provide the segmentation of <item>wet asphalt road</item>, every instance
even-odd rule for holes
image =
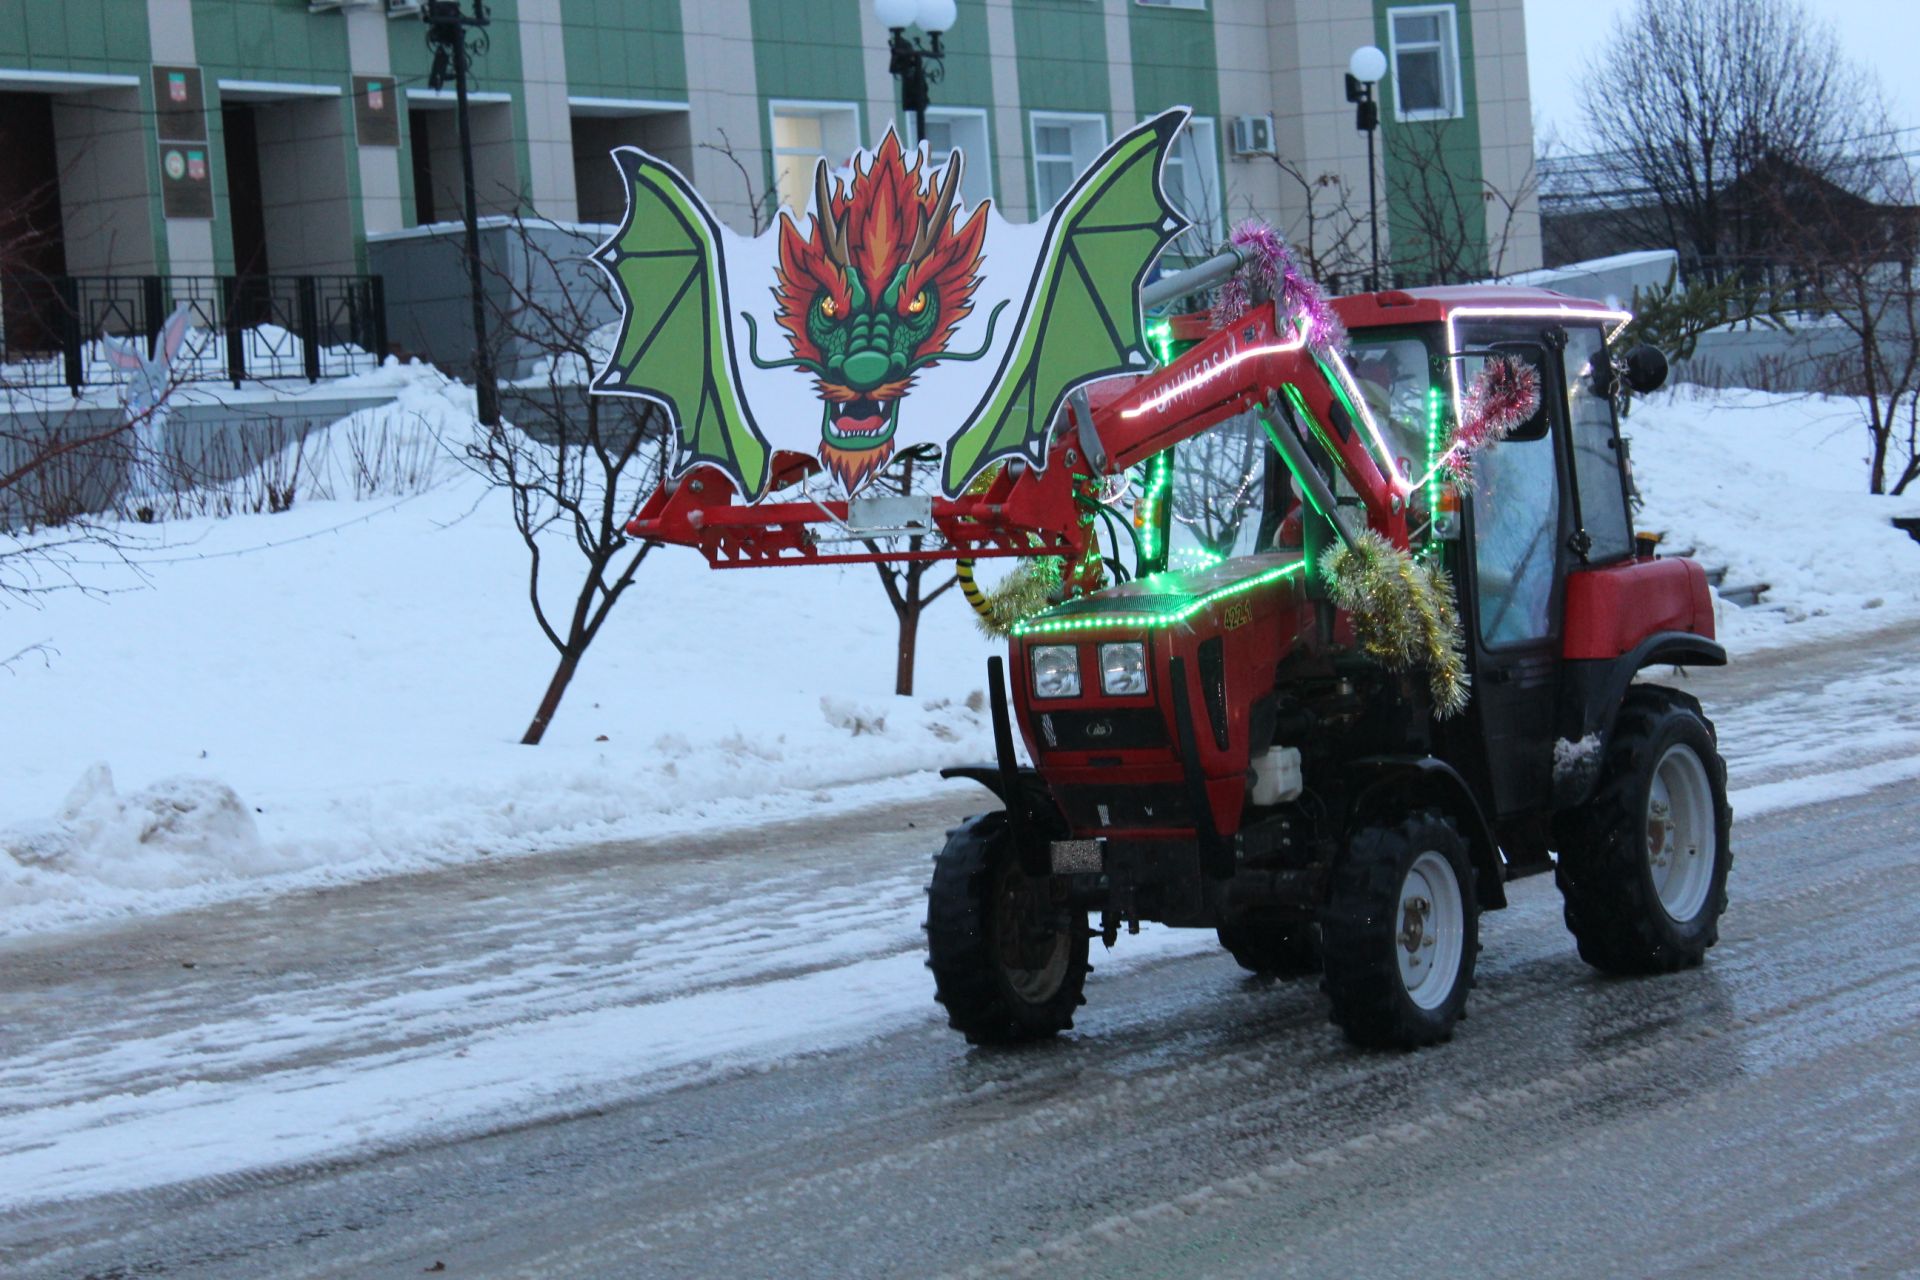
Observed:
[[[1116,974],[1100,961],[1075,1035],[1018,1053],[972,1051],[943,1029],[922,1023],[865,1044],[471,1138],[421,1143],[371,1159],[296,1167],[28,1210],[0,1217],[0,1275],[15,1276],[411,1276],[444,1265],[446,1276],[1259,1275],[1920,1275],[1920,783],[1900,782],[1845,800],[1736,819],[1736,861],[1721,942],[1702,969],[1655,980],[1603,980],[1576,958],[1550,881],[1510,885],[1511,909],[1484,917],[1479,989],[1452,1044],[1414,1054],[1361,1054],[1340,1041],[1312,984],[1248,980],[1222,954],[1174,954]],[[232,952],[292,948],[286,973],[307,972],[328,940],[275,932],[274,920],[317,907],[288,903],[137,926],[93,939],[88,956],[58,943],[13,949],[8,995],[113,997],[145,981],[140,948],[169,956],[185,934],[229,928]],[[965,802],[948,796],[822,824],[768,833],[762,861],[843,859],[847,886],[907,845],[914,854]],[[330,962],[361,982],[380,967],[417,968],[419,949],[459,946],[461,926],[408,926],[410,894],[451,895],[434,879],[347,892],[356,954]],[[593,868],[610,900],[632,888],[614,851],[582,851],[572,879]],[[1779,689],[1818,688],[1802,661],[1777,660],[1771,680]],[[506,878],[565,874],[526,863],[486,871]],[[295,980],[247,975],[238,963],[232,990]],[[686,874],[723,874],[696,849]]]

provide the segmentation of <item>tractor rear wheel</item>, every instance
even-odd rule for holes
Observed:
[[[1557,881],[1564,897],[1566,922],[1585,961],[1602,972],[1652,975],[1698,965],[1717,940],[1717,922],[1727,903],[1726,882],[1732,859],[1725,768],[1712,726],[1694,697],[1659,685],[1635,685],[1629,691],[1618,716],[1595,794],[1588,803],[1561,815],[1556,824]]]
[[[950,1025],[977,1046],[1045,1039],[1071,1027],[1088,971],[1089,936],[1085,914],[1054,901],[1051,878],[1025,876],[1018,864],[1003,812],[972,818],[953,830],[935,861],[926,926],[937,1000],[946,1008]]]
[[[1356,828],[1333,872],[1329,900],[1320,920],[1326,991],[1332,1002],[1331,1019],[1356,1045],[1413,1048],[1448,1039],[1464,1009],[1478,950],[1478,904],[1467,846],[1450,818],[1435,810],[1421,810],[1394,824],[1379,822]]]
[[[1246,918],[1219,925],[1216,931],[1221,944],[1241,967],[1251,973],[1285,979],[1302,977],[1322,971],[1317,926],[1309,921],[1280,921]]]

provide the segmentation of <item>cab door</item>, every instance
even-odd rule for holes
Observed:
[[[1472,484],[1465,503],[1464,574],[1460,594],[1473,678],[1468,731],[1483,752],[1484,775],[1498,820],[1545,815],[1551,803],[1552,756],[1560,661],[1563,582],[1569,555],[1572,513],[1566,496],[1564,374],[1560,356],[1566,342],[1565,330],[1510,322],[1461,326],[1462,355],[1456,354],[1460,385],[1466,388],[1490,359],[1516,359],[1532,367],[1539,378],[1542,405],[1531,420],[1475,457]],[[1544,854],[1543,837],[1523,837],[1504,820],[1502,843],[1529,847],[1508,848],[1509,857],[1522,862]]]

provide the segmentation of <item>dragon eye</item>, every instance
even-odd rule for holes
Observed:
[[[906,309],[907,313],[911,315],[918,315],[925,310],[928,300],[927,292],[922,290],[913,297]]]
[[[832,318],[836,316],[838,309],[835,300],[830,296],[825,296],[822,301],[820,307],[822,315],[828,318]]]

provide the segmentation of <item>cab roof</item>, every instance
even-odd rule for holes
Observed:
[[[1545,289],[1520,286],[1483,284],[1382,291],[1342,296],[1332,299],[1332,308],[1346,327],[1353,329],[1444,321],[1451,313],[1466,308],[1524,308],[1618,317],[1621,312],[1600,302]]]

